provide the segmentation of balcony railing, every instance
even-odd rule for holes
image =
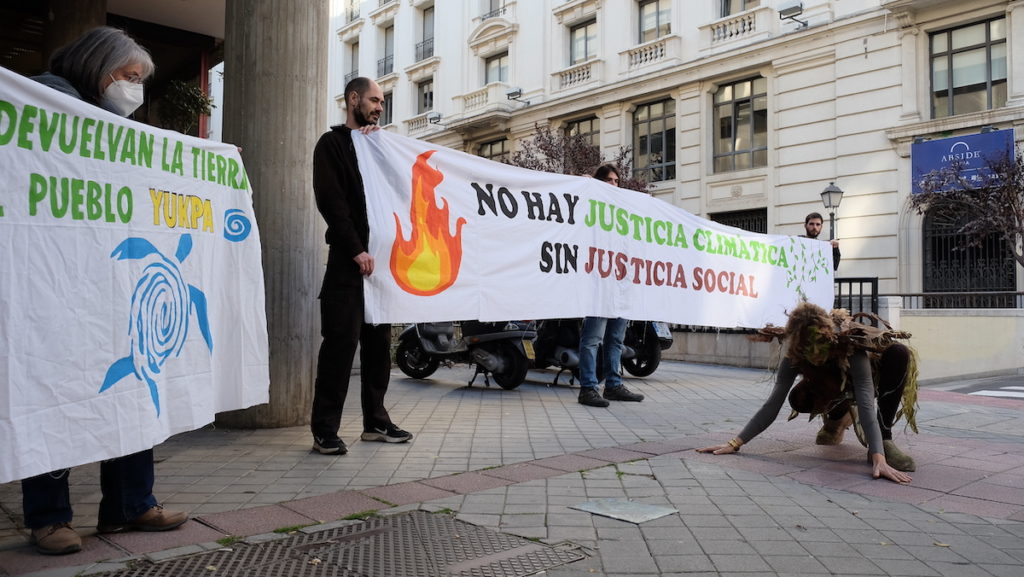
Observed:
[[[357,68],[351,72],[346,74],[344,77],[344,84],[346,84],[347,85],[350,81],[359,76],[359,72]]]
[[[572,88],[576,86],[584,85],[596,80],[600,80],[602,73],[602,61],[598,60],[591,60],[575,65],[555,73],[556,80],[554,84],[554,89],[561,90]]]
[[[491,18],[500,17],[505,15],[506,11],[506,7],[504,5],[496,9],[490,11],[481,15],[481,20],[485,20]]]
[[[426,115],[426,113],[416,116],[406,121],[408,131],[411,133],[425,130],[429,125]]]
[[[360,9],[358,4],[354,3],[349,7],[347,17],[346,23],[350,23],[360,18]]]
[[[417,44],[415,48],[416,54],[416,61],[420,61],[432,57],[434,54],[434,38],[429,38]]]
[[[384,76],[393,72],[394,66],[394,55],[390,55],[385,57],[378,60],[377,65],[377,76],[380,77]]]
[[[635,48],[629,51],[629,68],[635,68],[659,61],[666,56],[666,43],[663,41],[657,41],[652,43],[646,44]]]
[[[744,44],[770,38],[773,33],[773,29],[778,27],[774,9],[768,6],[762,6],[720,19],[700,27],[701,37],[701,49],[711,49],[736,43]]]
[[[509,101],[506,95],[511,87],[504,83],[495,82],[479,89],[462,95],[455,98],[456,101],[461,101],[461,113],[465,116],[473,116],[487,112],[508,112],[512,107],[512,101]]]
[[[679,36],[670,35],[634,47],[621,53],[623,67],[628,70],[633,70],[653,65],[659,65],[679,60],[682,40]]]

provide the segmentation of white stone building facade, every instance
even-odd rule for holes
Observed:
[[[375,78],[390,101],[386,129],[491,158],[510,152],[539,125],[590,133],[606,153],[633,146],[634,166],[652,182],[652,195],[705,218],[763,227],[767,233],[800,234],[804,216],[812,210],[826,214],[819,193],[832,182],[846,192],[836,216],[843,257],[837,277],[878,277],[881,294],[903,294],[942,290],[943,277],[974,277],[971,267],[992,269],[991,255],[981,255],[981,262],[951,263],[936,255],[935,225],[907,209],[911,185],[911,144],[916,140],[1014,128],[1018,146],[1024,133],[1024,0],[337,0],[333,0],[332,73],[332,121],[342,120],[342,89],[346,74]],[[986,283],[966,290],[1024,290],[1024,273],[1012,262],[998,262]]]

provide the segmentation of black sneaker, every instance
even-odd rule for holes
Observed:
[[[607,407],[611,404],[601,397],[596,387],[585,387],[581,389],[578,398],[578,403],[589,406],[603,408]]]
[[[342,455],[347,453],[347,448],[344,442],[339,437],[320,437],[314,436],[314,441],[312,450],[327,455]]]
[[[375,427],[365,431],[361,435],[361,441],[372,441],[390,443],[405,443],[413,438],[412,434],[399,428],[393,424],[389,424],[385,427]]]
[[[603,395],[605,399],[617,401],[625,401],[640,402],[645,398],[643,394],[635,393],[629,390],[623,385],[612,387],[605,387]]]

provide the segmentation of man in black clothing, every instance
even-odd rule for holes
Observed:
[[[320,347],[310,427],[314,438],[313,450],[325,454],[345,454],[348,448],[338,436],[342,411],[347,394],[356,348],[360,347],[360,371],[363,426],[362,440],[395,443],[408,442],[413,436],[393,424],[383,403],[390,379],[390,324],[372,325],[364,323],[363,277],[373,274],[375,263],[368,251],[369,229],[363,183],[359,171],[351,132],[358,131],[365,135],[377,130],[384,100],[381,88],[369,78],[360,77],[349,82],[344,91],[348,117],[344,125],[334,126],[321,137],[314,150],[313,163],[313,184],[317,206],[328,226],[325,240],[329,246],[328,262],[320,295],[323,342]]]
[[[808,238],[817,239],[821,232],[823,227],[823,218],[821,214],[816,212],[811,212],[805,218],[805,235],[801,235]],[[839,246],[839,241],[836,239],[831,239],[827,242],[830,242],[833,250],[833,262],[834,270],[838,269],[841,256]]]
[[[816,443],[820,445],[836,445],[841,443],[844,432],[852,423],[852,419],[849,415],[847,410],[842,407],[837,407],[823,417],[823,425],[817,434]],[[805,218],[805,235],[800,235],[813,239],[817,239],[823,229],[823,216],[817,212],[811,212]],[[833,255],[833,261],[834,271],[838,269],[841,256],[838,239],[830,239]]]

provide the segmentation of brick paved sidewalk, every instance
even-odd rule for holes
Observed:
[[[973,397],[940,391],[921,391],[921,435],[897,436],[897,442],[915,456],[919,466],[910,487],[869,479],[865,451],[852,437],[839,447],[813,446],[814,422],[781,420],[736,456],[716,457],[694,453],[691,448],[722,441],[738,430],[768,392],[767,372],[666,362],[653,377],[628,382],[649,397],[642,403],[615,403],[610,410],[584,407],[575,402],[576,389],[548,386],[554,373],[531,372],[531,381],[514,391],[462,387],[468,372],[441,369],[432,381],[412,381],[396,372],[388,400],[395,421],[418,436],[408,446],[353,442],[346,457],[329,457],[309,453],[310,439],[304,428],[255,431],[221,431],[209,428],[176,437],[158,448],[157,494],[168,507],[188,509],[194,517],[183,529],[165,534],[126,534],[100,538],[87,532],[85,552],[55,559],[32,553],[16,525],[21,510],[18,484],[0,485],[0,575],[66,575],[115,567],[93,562],[136,556],[158,559],[206,550],[240,537],[376,511],[385,514],[416,508],[453,509],[461,521],[550,543],[570,541],[591,552],[589,559],[547,571],[552,575],[831,574],[950,575],[1024,575],[1024,447],[1024,402]],[[567,506],[600,497],[620,497],[677,508],[680,513],[638,525],[571,510]],[[74,469],[72,497],[79,528],[94,526],[98,498],[98,466]],[[355,441],[359,429],[345,426],[342,437]],[[359,424],[358,409],[343,421]]]

